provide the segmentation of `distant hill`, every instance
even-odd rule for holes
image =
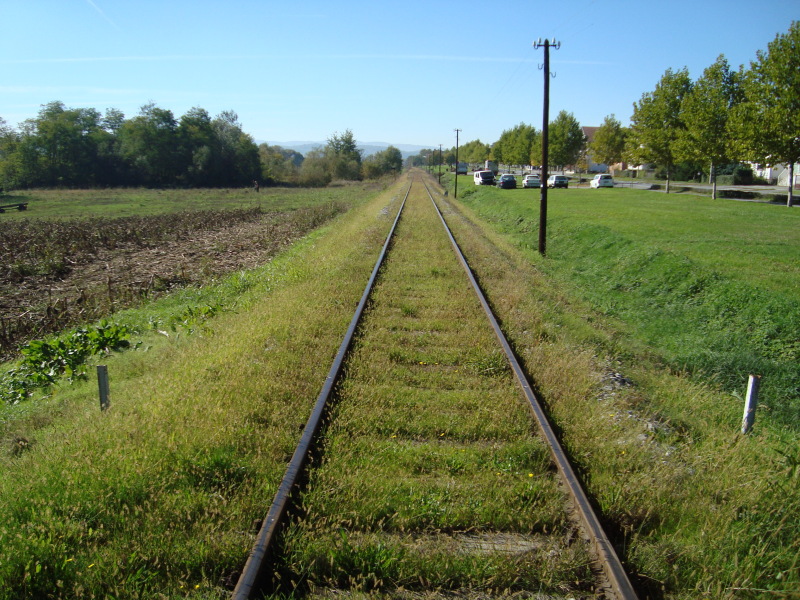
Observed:
[[[393,144],[382,142],[371,142],[363,143],[359,142],[358,146],[363,152],[363,156],[366,157],[386,149],[391,145],[397,148],[401,151],[403,158],[416,154],[427,146],[403,144]],[[326,141],[317,142],[309,141],[290,141],[286,142],[278,141],[263,141],[256,140],[256,144],[266,143],[270,145],[275,145],[280,146],[285,149],[291,149],[304,155],[311,150],[318,147],[325,147]]]

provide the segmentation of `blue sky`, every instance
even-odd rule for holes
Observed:
[[[215,115],[224,110],[237,111],[242,128],[259,141],[320,141],[350,128],[358,141],[452,147],[458,127],[462,143],[476,138],[491,144],[504,130],[522,122],[542,127],[542,52],[531,45],[538,38],[555,38],[563,45],[551,53],[551,118],[564,108],[585,125],[598,125],[611,113],[627,125],[635,101],[653,88],[666,69],[687,67],[694,79],[722,53],[734,67],[748,63],[800,15],[800,1],[678,0],[672,2],[589,0],[562,2],[533,0],[467,1],[370,0],[366,1],[178,0],[0,0],[0,116],[12,127],[37,114],[41,105],[58,99],[71,108],[119,109],[132,118],[150,100],[179,117],[195,105]]]

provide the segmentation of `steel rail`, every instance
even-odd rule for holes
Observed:
[[[592,543],[614,594],[621,600],[637,600],[638,598],[630,581],[588,498],[568,460],[558,439],[515,354],[503,332],[480,286],[427,186],[423,180],[424,186],[444,227],[456,254],[466,273],[482,305],[497,338],[507,357],[516,379],[531,406],[533,414],[548,445],[561,477],[578,512],[585,531]]]
[[[407,190],[360,301],[337,353],[306,425],[267,515],[263,522],[247,561],[232,594],[232,600],[243,600],[250,599],[253,593],[258,591],[264,575],[266,559],[289,507],[292,493],[305,467],[308,457],[322,424],[328,400],[339,377],[344,360],[351,344],[357,327],[388,249],[411,189],[412,182]]]

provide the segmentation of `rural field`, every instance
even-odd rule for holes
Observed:
[[[184,287],[205,283],[236,270],[257,266],[324,221],[346,209],[369,189],[350,186],[313,193],[300,189],[269,189],[257,194],[250,190],[46,190],[19,193],[5,197],[28,203],[28,211],[10,211],[2,215],[4,225],[0,233],[0,254],[3,258],[0,274],[0,359],[10,357],[21,343],[88,321]]]
[[[235,582],[384,239],[408,181],[403,176],[395,184],[264,193],[211,191],[176,192],[36,192],[27,197],[30,212],[0,214],[23,232],[2,244],[4,271],[22,280],[3,279],[4,291],[27,286],[39,291],[15,301],[48,319],[60,305],[77,314],[66,326],[83,325],[100,354],[82,357],[88,367],[64,360],[76,333],[65,332],[3,367],[5,387],[27,374],[42,386],[17,387],[18,395],[0,407],[0,598],[224,598]],[[548,257],[536,254],[539,191],[477,188],[464,178],[456,201],[448,203],[447,219],[548,411],[642,598],[662,599],[800,597],[800,261],[800,216],[781,206],[627,190],[553,190],[549,195]],[[139,231],[144,219],[169,220],[199,208],[207,212],[137,242],[52,246],[43,254],[21,250],[33,217],[44,217],[40,229],[85,221],[114,228],[115,215],[124,215],[123,229]],[[137,272],[132,281],[150,281],[131,264],[159,264],[157,254],[183,256],[153,276],[153,292],[115,294],[117,282],[96,264],[119,264],[114,273]],[[761,400],[753,432],[741,436],[742,400],[749,373],[762,375]],[[112,408],[99,411],[95,378],[80,376],[99,362],[109,366]],[[370,386],[368,377],[360,390],[344,390],[379,412],[391,385]],[[391,593],[399,582],[372,580],[369,589],[355,585],[353,592]],[[83,288],[67,279],[92,267],[102,274]],[[50,371],[64,365],[63,377],[34,376],[46,350]],[[66,291],[80,289],[98,300],[83,314],[80,302]],[[345,421],[338,445],[357,458]],[[414,318],[414,307],[401,305],[391,318]],[[328,543],[336,547],[336,528],[324,523]],[[364,337],[358,351],[368,357],[370,339]],[[294,556],[313,555],[319,548],[300,548]],[[406,573],[402,584],[413,593],[413,578]],[[327,498],[310,497],[313,512]],[[414,505],[411,493],[394,501]],[[124,296],[132,300],[122,308],[114,300]],[[504,591],[515,591],[512,575]]]

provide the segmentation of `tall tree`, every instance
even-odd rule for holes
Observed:
[[[376,153],[368,157],[363,161],[362,166],[364,177],[370,179],[374,179],[391,173],[398,174],[402,169],[403,160],[401,151],[395,147],[390,145],[387,149]],[[437,155],[433,154],[432,158]]]
[[[329,167],[334,178],[348,180],[358,180],[361,175],[362,152],[358,147],[352,131],[348,129],[342,134],[334,133],[328,140],[325,150],[325,154],[330,164]]]
[[[521,123],[514,127],[511,131],[506,150],[507,155],[506,162],[513,165],[526,165],[531,164],[531,156],[537,137],[537,131],[533,126],[523,123]]]
[[[330,162],[327,157],[325,149],[318,147],[306,153],[305,158],[300,169],[299,180],[302,185],[314,187],[319,187],[327,185],[332,179],[330,168],[329,169]]]
[[[490,148],[488,144],[484,144],[478,139],[462,144],[459,151],[460,156],[464,156],[464,161],[474,164],[483,164],[489,157]],[[438,150],[437,152],[437,161],[438,159]]]
[[[591,153],[591,157],[594,162],[612,165],[623,161],[627,131],[616,117],[612,114],[605,117],[604,121],[596,130],[592,141],[589,145],[589,150]]]
[[[490,150],[489,159],[498,164],[506,164],[504,146],[508,138],[507,131],[503,131],[499,139],[497,140],[491,145]]]
[[[793,170],[800,160],[800,22],[793,22],[787,34],[779,34],[768,46],[767,52],[759,51],[743,81],[744,101],[735,108],[731,121],[731,129],[737,142],[737,149],[740,158],[770,165],[785,163],[789,165],[789,176],[787,198],[787,206],[793,206]]]
[[[562,110],[549,125],[549,149],[548,158],[549,166],[559,166],[563,167],[577,163],[586,141],[583,131],[579,123],[572,113]]]
[[[239,122],[237,113],[233,111],[223,111],[213,119],[211,124],[216,136],[216,142],[219,146],[219,158],[216,162],[217,172],[214,185],[245,185],[260,177],[261,169],[258,152],[258,148],[252,137],[244,132]]]
[[[273,146],[263,143],[259,145],[258,149],[262,172],[262,179],[267,182],[287,181],[291,181],[295,179],[304,160],[303,155],[291,149],[285,149],[277,145]]]
[[[17,158],[16,153],[19,137],[16,131],[10,127],[4,119],[0,116],[0,192],[4,189],[18,186],[18,177],[16,171],[16,162]]]
[[[32,131],[39,158],[39,166],[38,183],[45,185],[74,185],[94,182],[95,162],[97,151],[95,134],[100,130],[100,114],[94,109],[67,109],[61,101],[54,101],[42,106],[37,118],[32,121]]]
[[[141,107],[140,114],[124,123],[119,130],[120,152],[132,172],[132,179],[138,184],[159,186],[175,184],[179,170],[178,166],[180,154],[178,150],[177,122],[172,111],[160,108],[151,102]]]
[[[218,184],[219,172],[222,170],[217,168],[217,162],[221,157],[221,150],[217,134],[213,126],[211,117],[206,110],[198,107],[193,107],[180,118],[177,130],[177,136],[180,146],[182,168],[180,177],[184,179],[187,184],[197,186],[212,186]]]
[[[499,164],[512,165],[525,165],[531,163],[532,152],[536,146],[538,139],[538,134],[534,127],[523,122],[514,127],[503,131],[500,137],[491,147],[488,157]]]
[[[712,198],[716,200],[717,192],[715,167],[731,159],[731,137],[729,133],[728,122],[731,110],[740,99],[738,80],[735,72],[732,72],[724,55],[720,55],[712,65],[705,69],[702,75],[692,86],[690,91],[684,96],[681,106],[681,120],[684,126],[679,135],[676,146],[678,158],[688,161],[701,161],[710,164],[709,174],[712,184]]]
[[[671,173],[675,162],[677,141],[683,126],[680,116],[681,106],[684,97],[691,89],[692,83],[686,68],[674,72],[668,68],[653,91],[645,93],[635,105],[631,119],[632,123],[627,143],[627,152],[632,161],[639,164],[656,163],[666,168],[667,176],[666,190],[669,194]]]

